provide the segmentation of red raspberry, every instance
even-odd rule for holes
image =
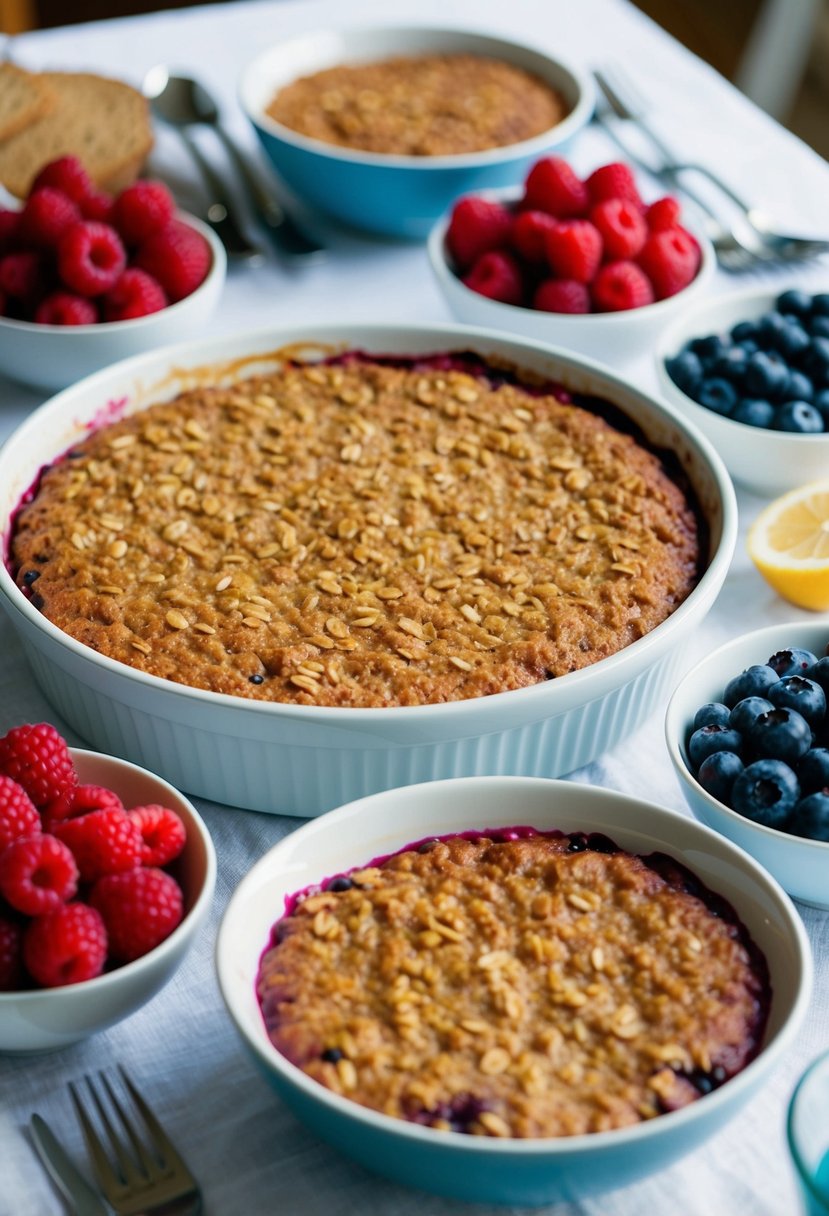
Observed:
[[[510,242],[519,255],[528,262],[537,263],[546,261],[546,234],[557,223],[556,218],[546,212],[527,210],[519,213],[513,218],[510,234]]]
[[[496,202],[473,196],[459,199],[453,208],[446,234],[446,246],[458,269],[463,272],[469,269],[483,254],[502,248],[508,240],[512,224],[512,218],[507,208]]]
[[[585,284],[571,279],[548,279],[539,284],[533,298],[533,307],[539,310],[571,314],[585,314],[591,311],[589,290]]]
[[[22,926],[8,917],[0,915],[0,992],[16,991],[22,986],[23,978],[22,945],[23,937]]]
[[[630,166],[620,162],[611,162],[596,169],[585,181],[590,200],[594,204],[610,198],[622,198],[641,208],[643,204]]]
[[[186,842],[186,829],[180,818],[172,809],[156,804],[149,804],[131,809],[128,813],[129,817],[139,830],[142,840],[140,859],[142,865],[160,867],[168,864],[180,854]]]
[[[65,740],[50,723],[19,725],[0,738],[0,771],[19,783],[26,791],[37,807],[43,807],[62,797],[70,798],[78,782],[77,774]]]
[[[78,158],[71,156],[66,156],[57,159],[44,166],[36,176],[30,189],[30,195],[41,188],[47,186],[61,191],[77,203],[93,191],[93,184],[86,170]]]
[[[175,204],[169,189],[161,181],[141,180],[126,188],[115,198],[112,214],[112,222],[127,245],[137,245],[153,233],[166,226],[174,217]]]
[[[38,811],[22,786],[6,775],[0,775],[0,854],[14,840],[20,837],[39,834],[41,830],[41,823]]]
[[[106,787],[90,784],[78,785],[75,791],[66,817],[76,818],[95,810],[114,809],[121,811],[125,810],[123,802],[118,794]]]
[[[489,298],[503,303],[517,305],[521,303],[523,295],[523,283],[520,267],[514,258],[506,252],[493,251],[484,254],[476,260],[470,271],[463,278],[464,284],[472,290]]]
[[[609,260],[634,259],[643,247],[648,233],[646,222],[639,207],[624,198],[605,199],[597,204],[590,210],[590,219],[599,231],[603,240],[604,259]]]
[[[68,846],[74,857],[83,881],[93,882],[102,876],[132,869],[140,863],[141,835],[124,810],[110,807],[54,823],[53,829],[58,838]]]
[[[140,269],[128,267],[103,299],[104,317],[107,322],[135,319],[164,309],[168,303],[164,290],[155,278]]]
[[[34,245],[47,248],[56,246],[63,233],[81,218],[77,205],[66,195],[52,187],[44,187],[30,194],[22,210],[19,228],[20,239],[29,241]]]
[[[645,217],[649,230],[656,231],[673,227],[679,224],[681,213],[681,206],[678,200],[672,196],[665,196],[650,204],[646,210]]]
[[[546,236],[546,249],[548,262],[557,277],[589,283],[594,277],[602,259],[602,238],[597,228],[589,220],[573,219],[559,222]]]
[[[637,259],[638,263],[650,280],[657,299],[663,299],[674,295],[688,285],[695,278],[700,262],[700,251],[698,243],[688,231],[679,225],[651,233]]]
[[[161,869],[150,867],[143,867],[125,873],[108,875],[95,884],[90,895],[90,904],[101,913],[107,931],[111,956],[119,961],[127,962],[146,954],[168,937],[181,921],[183,914],[183,899],[181,890],[174,878]]]
[[[92,221],[82,221],[72,226],[64,233],[57,246],[58,271],[65,285],[82,296],[95,296],[110,290],[125,268],[127,259],[126,252],[117,232],[110,226]]]
[[[531,169],[525,181],[524,208],[544,211],[560,219],[585,216],[590,201],[586,186],[576,174],[567,161],[559,157],[553,156],[539,159]]]
[[[41,294],[44,282],[44,268],[41,255],[37,251],[25,250],[5,254],[0,260],[0,289],[8,296],[18,300],[29,301]]]
[[[103,191],[94,190],[78,202],[79,211],[83,219],[105,223],[111,225],[114,200],[111,195]]]
[[[78,883],[78,869],[68,847],[52,835],[41,833],[15,839],[0,855],[0,892],[11,907],[30,916],[38,916],[52,911],[75,896]]]
[[[591,286],[591,297],[596,311],[611,312],[633,309],[644,306],[654,302],[653,289],[648,278],[639,266],[633,262],[622,260],[608,263],[600,268]]]
[[[211,260],[210,248],[202,236],[182,222],[174,220],[164,228],[154,233],[139,246],[134,264],[155,278],[161,285],[172,304],[192,293],[204,280],[210,268]]]
[[[101,974],[107,960],[107,940],[106,931],[101,914],[86,904],[78,902],[62,906],[52,913],[36,918],[26,929],[23,942],[23,961],[32,978],[43,987],[57,987],[89,980]]]
[[[94,324],[98,319],[98,312],[94,303],[89,299],[64,291],[56,291],[44,298],[37,306],[34,313],[34,320],[40,324],[70,326]]]
[[[18,229],[20,217],[20,212],[3,208],[0,208],[0,255],[11,250],[18,239]]]

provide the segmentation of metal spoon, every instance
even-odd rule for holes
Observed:
[[[316,240],[302,230],[285,210],[222,125],[218,108],[212,97],[199,82],[186,76],[171,73],[163,64],[148,72],[144,82],[144,91],[158,116],[186,136],[188,127],[198,123],[211,126],[221,140],[246,186],[255,206],[258,217],[264,225],[278,252],[303,259],[316,259],[324,255],[324,249]]]

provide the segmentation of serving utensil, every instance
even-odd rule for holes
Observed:
[[[102,1200],[79,1171],[48,1125],[38,1114],[33,1114],[30,1123],[31,1137],[42,1163],[60,1191],[72,1207],[73,1216],[109,1216]]]
[[[228,153],[252,200],[258,217],[279,254],[306,260],[316,260],[324,256],[324,249],[316,239],[302,229],[280,203],[222,124],[217,103],[201,83],[187,76],[172,73],[163,65],[156,65],[145,77],[143,89],[158,117],[177,129],[189,142],[188,129],[196,125],[206,125],[214,130]]]

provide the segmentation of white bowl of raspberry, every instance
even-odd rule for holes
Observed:
[[[546,156],[534,164],[522,186],[462,196],[434,226],[427,241],[428,257],[439,287],[455,318],[464,322],[512,332],[618,366],[651,348],[663,328],[705,291],[717,264],[709,239],[687,222],[676,199],[666,196],[646,203],[630,168],[619,161],[601,165],[582,179],[562,157]]]
[[[53,726],[43,723],[14,728],[0,740],[0,1052],[26,1053],[60,1049],[103,1030],[135,1012],[157,994],[183,960],[205,920],[211,904],[216,874],[215,851],[206,826],[190,802],[171,785],[134,764],[95,752],[68,748]]]
[[[227,254],[212,229],[192,215],[177,211],[172,195],[160,181],[138,181],[114,197],[95,191],[77,160],[68,157],[49,163],[35,180],[29,195],[18,210],[0,209],[0,365],[5,375],[40,389],[57,390],[119,360],[178,340],[198,331],[216,307],[225,279]]]

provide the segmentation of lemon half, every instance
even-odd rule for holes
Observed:
[[[800,487],[778,498],[763,510],[750,528],[747,539],[748,553],[760,573],[778,594],[797,606],[815,611],[829,611],[829,478]]]

